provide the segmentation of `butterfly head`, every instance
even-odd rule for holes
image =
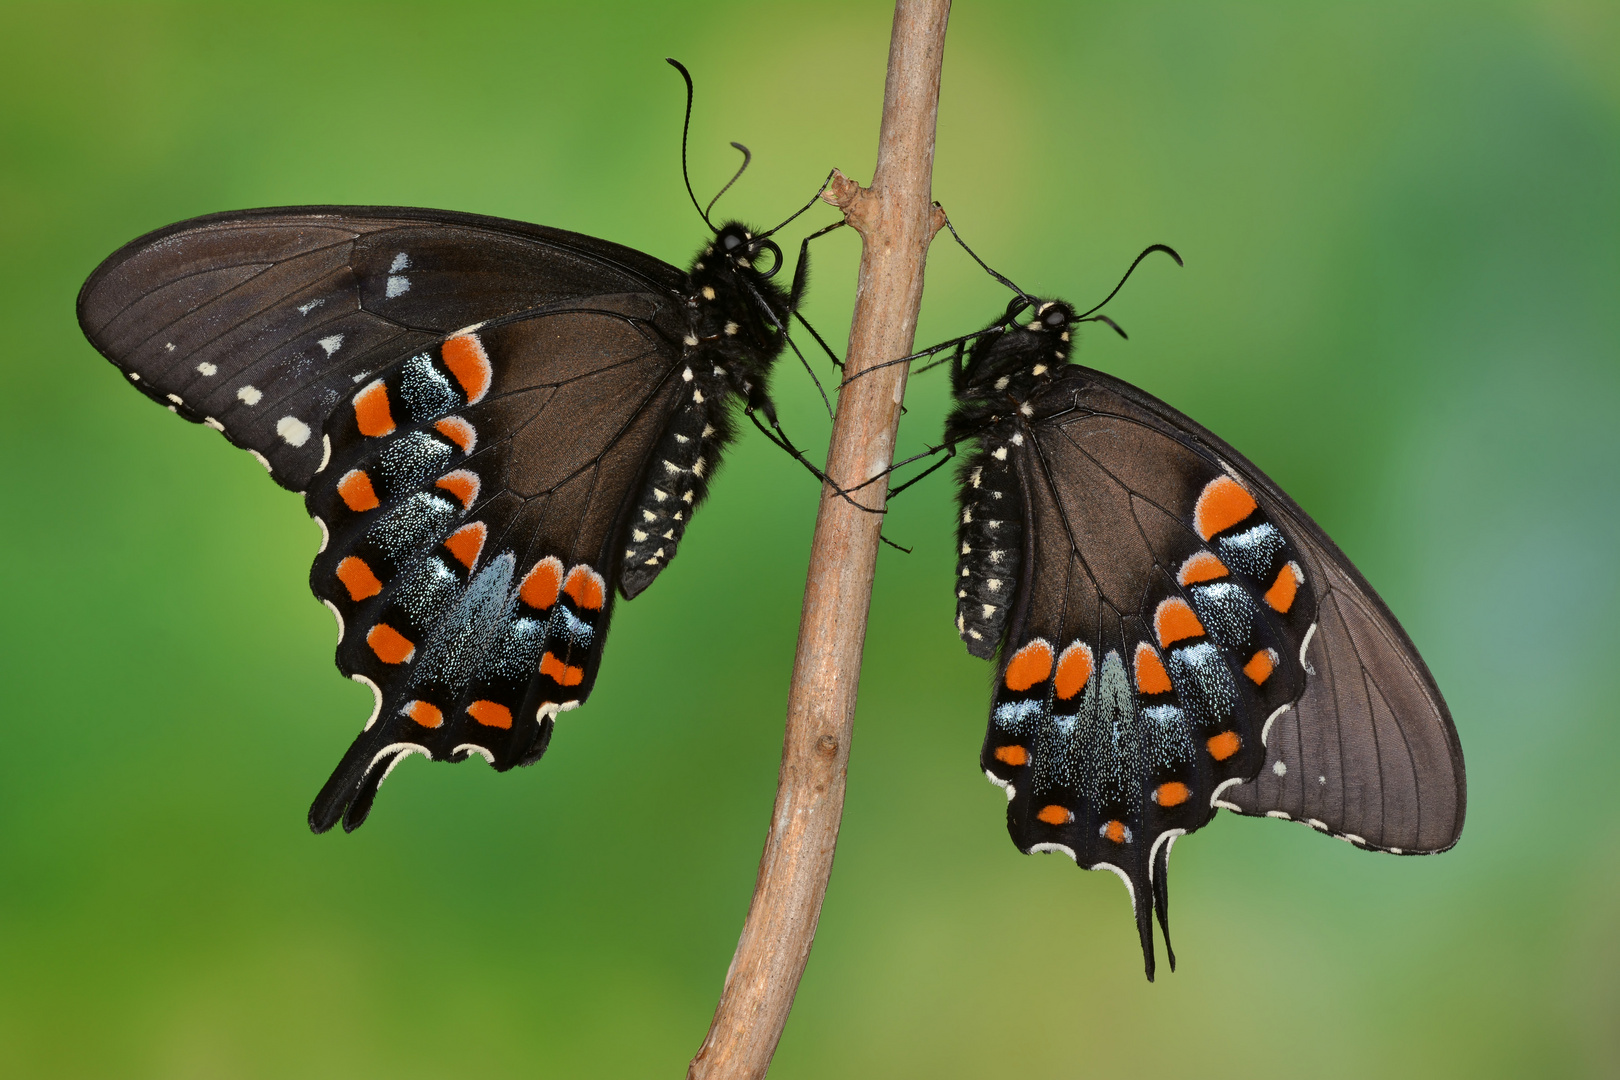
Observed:
[[[758,236],[740,222],[729,222],[717,231],[712,247],[715,256],[726,266],[735,270],[752,271],[765,279],[772,278],[781,267],[782,254],[780,249],[774,242],[763,236]],[[759,266],[760,258],[767,253],[773,257],[770,265],[762,270]]]
[[[975,397],[1010,395],[1021,401],[1047,380],[1052,372],[1069,361],[1075,310],[1064,301],[1025,300],[1021,298],[1013,302],[1004,321],[1005,331],[988,335],[980,339],[967,363],[958,374],[957,394]],[[1026,306],[1030,311],[1029,317],[1021,322],[1018,317]]]
[[[772,280],[783,264],[779,246],[763,235],[736,221],[725,223],[700,252],[690,268],[687,301],[691,314],[693,335],[696,339],[717,342],[739,356],[768,361],[782,348],[781,328],[788,318],[789,298]]]
[[[1074,319],[1074,311],[1066,302],[1053,300],[1036,302],[1034,317],[1026,324],[1025,329],[1046,333],[1065,333]]]

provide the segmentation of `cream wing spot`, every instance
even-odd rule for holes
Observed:
[[[277,434],[287,443],[294,447],[302,447],[310,438],[311,430],[307,424],[293,416],[286,416],[278,420],[276,427]]]

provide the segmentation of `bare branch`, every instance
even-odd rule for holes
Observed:
[[[883,516],[862,511],[824,486],[816,525],[789,700],[778,791],[751,906],[707,1039],[689,1066],[688,1080],[756,1080],[765,1076],[788,1016],[809,953],[831,869],[842,809],[859,674]],[[943,220],[930,201],[938,93],[949,0],[897,0],[893,25],[877,164],[869,190],[839,175],[824,197],[840,207],[864,240],[856,303],[846,361],[846,378],[912,350],[928,245]],[[891,464],[908,366],[894,365],[847,384],[840,397],[826,469],[833,483],[847,490],[866,484],[864,503],[881,510],[886,484],[867,484]]]

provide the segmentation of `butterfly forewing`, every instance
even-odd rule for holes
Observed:
[[[1446,707],[1425,667],[1374,593],[1331,551],[1322,551],[1306,541],[1307,559],[1325,593],[1319,604],[1317,628],[1303,655],[1312,672],[1303,698],[1273,721],[1266,740],[1266,764],[1255,779],[1224,792],[1220,805],[1245,814],[1290,818],[1364,846],[1405,854],[1442,852],[1457,843],[1465,813],[1465,788],[1460,747]]]
[[[472,323],[598,294],[650,293],[661,297],[677,288],[682,276],[672,267],[630,249],[559,230],[472,215],[402,208],[304,207],[209,215],[160,230],[131,243],[103,263],[79,294],[79,319],[86,336],[144,392],[194,422],[206,423],[261,457],[279,484],[302,492],[324,459],[323,420],[352,389],[401,357]]]

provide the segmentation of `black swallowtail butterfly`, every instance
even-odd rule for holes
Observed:
[[[361,824],[386,773],[412,752],[452,763],[477,753],[498,770],[534,763],[546,749],[557,714],[583,703],[595,683],[616,592],[633,599],[670,562],[732,435],[735,399],[775,420],[766,384],[798,298],[770,282],[783,258],[774,242],[736,222],[719,227],[685,273],[647,254],[594,238],[536,225],[446,211],[369,207],[293,207],[210,215],[151,232],[112,255],[89,277],[78,299],[79,324],[92,344],[150,398],[255,454],[281,486],[301,494],[324,534],[310,586],[338,619],[337,667],[375,692],[374,712],[309,810],[312,830]]]
[[[1078,314],[1067,303],[1020,297],[967,353],[957,344],[946,444],[977,444],[960,468],[956,627],[972,655],[997,661],[992,709],[980,762],[988,778],[1007,792],[1009,834],[1023,853],[1062,852],[1084,868],[1113,870],[1130,891],[1149,980],[1154,974],[1152,915],[1156,912],[1169,951],[1167,865],[1173,841],[1208,824],[1218,808],[1302,822],[1360,847],[1403,854],[1439,853],[1457,843],[1466,802],[1463,757],[1449,711],[1421,657],[1377,593],[1307,514],[1245,457],[1188,417],[1132,385],[1069,361]],[[1033,317],[1021,325],[1013,317],[1027,306]]]

